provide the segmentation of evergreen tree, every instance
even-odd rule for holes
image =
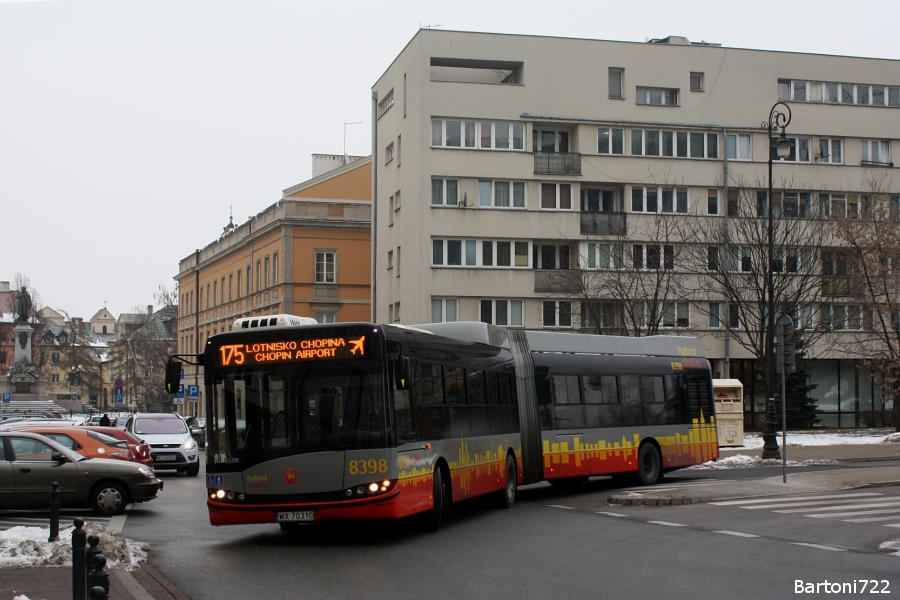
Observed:
[[[815,400],[811,397],[810,392],[818,386],[809,382],[809,365],[807,361],[802,359],[804,355],[802,342],[795,335],[795,343],[797,351],[796,371],[788,375],[785,384],[785,392],[787,397],[786,416],[788,429],[811,429],[821,420],[816,416],[817,408]],[[776,398],[777,422],[781,424],[780,374],[779,376],[778,393]]]

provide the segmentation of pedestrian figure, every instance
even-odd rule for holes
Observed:
[[[99,421],[99,425],[102,426],[107,427],[111,426],[111,422],[107,414],[105,412]]]

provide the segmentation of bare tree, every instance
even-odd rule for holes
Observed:
[[[845,210],[839,211],[839,204],[832,211],[835,221],[834,234],[839,247],[834,251],[839,269],[834,269],[832,286],[838,296],[835,300],[843,303],[831,305],[831,311],[826,322],[835,333],[836,346],[847,356],[858,359],[889,390],[894,401],[892,424],[900,432],[900,342],[900,211],[897,195],[884,191],[892,187],[885,176],[870,179],[868,194],[849,194],[841,198],[846,204]]]
[[[153,312],[141,307],[134,307],[137,322],[133,330],[125,332],[114,344],[113,368],[124,379],[140,408],[148,411],[165,412],[171,411],[173,407],[172,398],[164,390],[165,365],[169,355],[176,351],[176,329],[177,305],[169,304]],[[165,297],[172,297],[170,293],[160,293]]]
[[[583,245],[568,269],[549,272],[547,278],[548,291],[556,291],[572,299],[580,305],[580,312],[574,316],[581,329],[611,335],[623,335],[635,337],[657,335],[667,329],[689,327],[687,305],[680,261],[685,232],[685,215],[675,213],[675,204],[666,204],[667,213],[629,214],[630,222],[626,225],[623,212],[610,228],[611,234],[600,241],[590,241]],[[665,189],[665,194],[675,194],[674,190]],[[674,199],[666,198],[665,203],[674,203]]]
[[[711,328],[711,335],[726,336],[745,349],[762,364],[767,360],[768,293],[767,283],[769,259],[768,192],[758,181],[754,186],[738,178],[733,181],[726,199],[725,216],[690,220],[689,244],[683,251],[697,277],[685,280],[694,287],[690,291],[696,310],[720,326]],[[821,249],[829,240],[828,228],[819,217],[819,210],[813,203],[814,193],[792,189],[790,182],[782,182],[782,189],[774,192],[772,211],[774,216],[772,261],[774,302],[777,314],[789,314],[795,321],[795,340],[808,349],[822,336],[823,330],[813,327],[812,312],[822,298],[824,281],[821,265]]]

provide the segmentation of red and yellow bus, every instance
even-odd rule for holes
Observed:
[[[650,485],[664,472],[718,457],[709,364],[694,338],[675,336],[632,338],[511,330],[473,322],[433,324],[410,327],[366,323],[289,325],[289,316],[238,319],[232,331],[209,338],[203,355],[177,355],[168,362],[167,389],[177,389],[181,358],[204,366],[207,403],[207,500],[211,524],[278,523],[286,530],[305,522],[348,519],[398,519],[421,513],[430,529],[437,529],[453,502],[491,493],[501,507],[512,507],[519,485],[545,480],[557,484],[572,484],[596,475],[629,474]]]

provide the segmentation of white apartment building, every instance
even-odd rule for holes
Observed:
[[[900,61],[728,48],[674,37],[642,43],[420,29],[373,86],[374,131],[373,308],[375,321],[409,323],[478,319],[505,327],[621,333],[622,321],[617,295],[598,291],[596,301],[612,308],[594,311],[557,277],[558,272],[578,268],[685,272],[686,261],[679,245],[658,239],[661,215],[689,215],[695,231],[709,230],[726,219],[736,190],[766,190],[770,142],[764,124],[775,102],[786,101],[793,114],[786,131],[795,146],[786,160],[775,160],[773,184],[778,211],[799,219],[811,219],[825,209],[849,212],[877,179],[884,192],[900,199],[900,177],[893,178],[895,154],[900,151]],[[666,298],[657,311],[661,333],[698,335],[717,377],[739,377],[745,384],[747,426],[760,426],[765,394],[752,352],[735,341],[742,318],[722,299],[696,293],[692,297]],[[875,423],[872,415],[891,407],[891,401],[859,365],[822,346],[807,349],[823,426],[848,427]],[[844,299],[833,309],[845,328],[862,327],[862,319]],[[724,248],[730,268],[750,268],[750,250]],[[833,306],[820,292],[812,314]],[[820,254],[802,260],[819,270]],[[765,197],[757,208],[765,214]],[[641,300],[655,306],[653,296]]]

